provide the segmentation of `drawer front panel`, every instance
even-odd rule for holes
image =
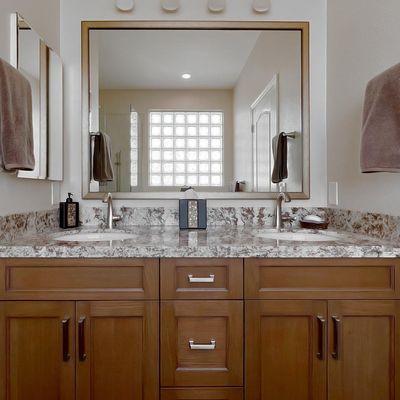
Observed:
[[[186,388],[188,389],[180,388],[177,389],[162,389],[161,396],[161,400],[243,400],[243,388]]]
[[[245,260],[245,297],[251,299],[264,298],[379,298],[392,298],[396,296],[396,267],[394,263],[380,260],[310,260],[306,261],[284,260],[273,261],[263,260]]]
[[[2,266],[5,278],[4,292],[0,294],[9,299],[30,299],[33,295],[35,299],[118,299],[158,299],[158,260],[87,260],[83,261],[73,260],[38,260],[14,260],[6,261]]]
[[[162,302],[161,309],[161,358],[162,386],[241,386],[243,382],[242,374],[243,320],[243,302],[239,301],[176,301],[174,302]]]
[[[243,260],[237,259],[166,259],[161,261],[161,297],[164,299],[242,299],[243,295]]]

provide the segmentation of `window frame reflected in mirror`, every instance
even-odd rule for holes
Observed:
[[[303,159],[302,166],[302,190],[298,192],[289,192],[293,199],[310,199],[310,166],[309,91],[309,22],[303,22],[217,22],[153,21],[82,21],[82,142],[82,194],[84,199],[102,199],[103,191],[91,191],[90,183],[91,169],[90,108],[90,67],[89,63],[90,55],[90,31],[95,30],[196,30],[269,31],[301,31],[301,122],[302,126],[301,133]],[[222,192],[214,191],[199,192],[202,198],[213,199],[271,199],[276,198],[277,192],[240,192],[226,191]],[[134,190],[130,192],[113,192],[113,197],[117,199],[180,199],[184,195],[178,191],[170,192],[161,189],[157,191],[139,192]]]

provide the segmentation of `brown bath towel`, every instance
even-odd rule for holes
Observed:
[[[0,167],[3,171],[12,172],[19,170],[33,170],[35,166],[33,139],[32,114],[32,98],[31,87],[27,79],[17,70],[5,61],[0,58]]]
[[[274,153],[274,157],[275,161],[272,176],[272,183],[281,183],[284,179],[288,178],[287,157],[287,136],[283,131],[278,137],[273,139]]]
[[[400,172],[400,65],[399,63],[370,81],[366,89],[363,121],[361,151],[361,169],[363,173],[380,172]]]
[[[95,137],[94,142],[93,165],[93,179],[99,182],[114,181],[114,175],[112,159],[111,138],[107,134],[99,132]]]

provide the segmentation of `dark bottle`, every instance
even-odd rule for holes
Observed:
[[[66,229],[69,228],[75,228],[79,226],[79,202],[73,202],[72,197],[73,193],[68,193],[68,197],[65,202],[60,202],[60,207],[59,224],[60,228]]]

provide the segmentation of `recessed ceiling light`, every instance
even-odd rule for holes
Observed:
[[[191,74],[187,73],[183,73],[185,74],[182,74],[182,78],[187,80],[188,79],[192,78],[191,77]]]

